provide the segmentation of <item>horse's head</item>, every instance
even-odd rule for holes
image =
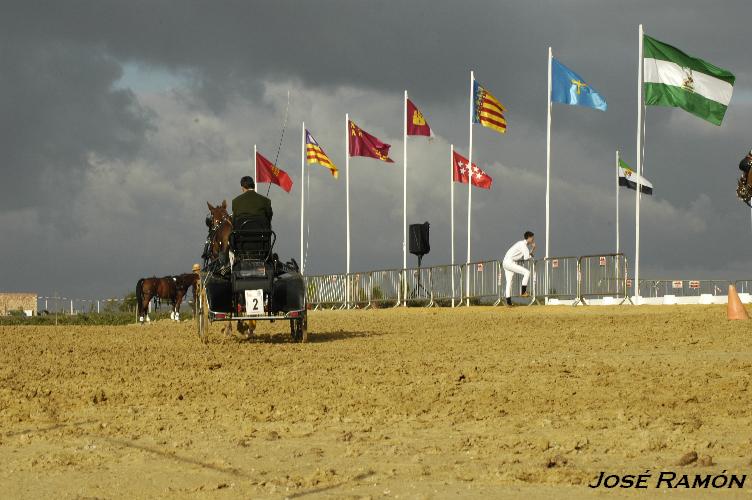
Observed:
[[[224,221],[229,221],[230,217],[227,211],[227,203],[224,199],[221,205],[213,206],[207,202],[207,204],[210,214],[210,218],[212,223],[212,227],[218,227]]]
[[[229,250],[229,236],[232,229],[232,221],[227,210],[227,205],[226,200],[223,200],[222,205],[214,206],[207,202],[210,214],[211,223],[210,232],[210,241],[211,259],[213,260],[221,256],[226,255]]]
[[[176,286],[179,291],[185,293],[189,289],[195,287],[200,277],[197,273],[186,273],[175,276]],[[195,295],[195,288],[194,293]]]

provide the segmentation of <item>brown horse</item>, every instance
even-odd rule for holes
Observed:
[[[165,299],[171,302],[174,300],[175,290],[172,280],[165,278],[150,277],[152,278],[142,278],[137,282],[136,291],[136,296],[138,311],[139,323],[150,322],[148,312],[149,304],[153,298]]]
[[[232,219],[227,211],[227,204],[225,199],[221,205],[213,206],[207,202],[210,213],[207,223],[209,227],[209,233],[207,239],[207,247],[204,253],[204,258],[209,267],[215,266],[219,263],[220,273],[222,268],[229,265],[229,257],[230,247],[229,243],[230,235],[233,229]],[[240,334],[248,338],[255,330],[256,322],[252,320],[247,322],[237,321],[237,328]],[[227,322],[225,332],[228,336],[232,334],[232,327],[230,322]]]
[[[229,261],[229,239],[233,227],[231,218],[227,210],[227,204],[225,199],[222,204],[215,207],[207,202],[210,213],[209,219],[210,223],[209,235],[207,241],[207,250],[204,255],[205,259],[211,262],[219,261],[222,265]]]
[[[195,300],[195,286],[199,277],[194,273],[186,273],[176,276],[143,278],[138,281],[136,289],[136,293],[139,321],[141,324],[145,321],[150,322],[148,311],[149,304],[152,299],[165,300],[171,305],[171,319],[179,322],[179,311],[183,300],[188,290],[192,287]]]

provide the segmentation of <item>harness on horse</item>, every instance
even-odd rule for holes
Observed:
[[[232,221],[228,214],[223,214],[222,218],[212,225],[211,215],[207,216],[205,221],[209,229],[202,254],[202,258],[204,262],[204,269],[209,269],[222,275],[226,275],[230,270],[230,266],[229,259],[225,259],[221,247],[217,258],[212,261],[212,247],[219,228],[226,222],[232,224]]]
[[[737,197],[743,201],[744,203],[752,208],[752,187],[747,184],[747,180],[746,176],[742,176],[738,181],[738,185],[736,191]]]
[[[752,155],[748,155],[739,163],[739,168],[743,173],[739,179],[736,191],[737,197],[743,201],[744,203],[752,208],[752,187],[749,183],[749,174],[752,167]]]

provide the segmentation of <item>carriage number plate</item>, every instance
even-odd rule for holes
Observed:
[[[246,290],[245,295],[246,313],[249,315],[264,315],[263,290],[261,289],[257,289],[255,290]]]

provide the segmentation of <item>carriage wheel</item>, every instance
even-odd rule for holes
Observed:
[[[303,316],[302,317],[300,321],[301,331],[301,342],[303,343],[307,343],[308,341],[308,331],[307,314],[307,310],[304,310]]]
[[[196,325],[196,330],[200,338],[200,313],[201,309],[200,307],[201,299],[202,281],[200,276],[195,288],[194,311],[194,318]]]
[[[201,286],[198,299],[198,312],[197,317],[199,338],[204,344],[208,343],[208,330],[209,326],[208,313],[209,306],[205,287]]]
[[[293,342],[299,342],[300,340],[298,332],[299,331],[298,326],[298,319],[290,319],[290,324],[291,338]]]
[[[308,341],[307,318],[307,312],[304,312],[301,317],[290,320],[291,335],[293,342],[300,342],[304,343]]]

